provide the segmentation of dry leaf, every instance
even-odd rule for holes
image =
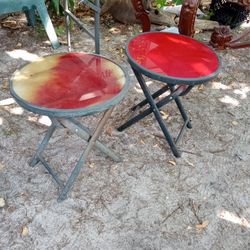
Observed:
[[[186,159],[184,159],[186,163],[190,166],[194,167],[194,164]]]
[[[238,124],[238,122],[236,121],[232,121],[232,124],[235,126],[239,125]]]
[[[109,29],[109,32],[113,34],[117,34],[121,33],[121,30],[117,28],[113,27],[114,28]]]
[[[210,221],[206,220],[201,223],[203,224],[200,224],[196,225],[196,229],[200,230],[206,228],[208,226],[209,222]]]
[[[115,164],[112,168],[114,169],[112,170],[115,170],[119,167],[116,165]]]
[[[112,135],[113,130],[112,127],[108,127],[106,130],[106,132],[109,136],[113,136]]]
[[[6,79],[5,79],[1,82],[0,83],[0,87],[4,90],[8,90],[9,86],[8,80]]]
[[[6,204],[4,198],[0,197],[0,208],[3,208],[5,205]]]
[[[141,145],[142,144],[144,144],[146,143],[142,140],[140,140]]]
[[[167,119],[169,116],[170,115],[163,111],[160,111],[161,114],[163,119]]]
[[[3,22],[2,25],[3,27],[13,29],[18,29],[22,27],[16,22],[18,21],[12,20],[7,20]]]
[[[94,168],[95,167],[94,163],[91,163],[87,165],[91,168]]]
[[[201,91],[205,90],[204,89],[204,84],[203,86],[202,84],[198,86],[198,90]]]
[[[86,15],[86,12],[84,11],[77,11],[77,15],[78,17],[82,17]]]
[[[176,166],[176,162],[174,161],[170,161],[172,160],[169,161],[167,162],[174,166]]]
[[[3,171],[5,166],[0,162],[0,172]]]
[[[28,227],[26,226],[24,226],[22,230],[22,236],[24,237],[28,236],[29,232]]]

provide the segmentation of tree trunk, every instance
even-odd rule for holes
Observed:
[[[102,7],[102,13],[108,12],[117,20],[123,23],[128,24],[139,22],[140,21],[136,19],[135,13],[136,14],[131,0],[103,0],[101,1]],[[151,2],[150,0],[142,0],[142,3],[145,10],[148,11],[149,17],[151,22],[155,24],[171,26],[175,26],[175,24],[174,20],[175,16],[173,14],[169,13],[163,13],[152,7]]]
[[[108,12],[117,20],[123,23],[127,24],[131,23],[135,23],[136,21],[135,11],[131,0],[102,0],[101,3],[102,6],[101,11],[103,13]],[[147,10],[151,8],[151,1],[147,0],[142,0],[143,5],[145,10]]]

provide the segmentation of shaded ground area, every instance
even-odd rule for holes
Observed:
[[[89,158],[87,165],[81,173],[67,200],[61,203],[56,200],[58,192],[56,185],[40,164],[33,169],[27,164],[46,129],[46,117],[41,117],[25,111],[11,101],[8,87],[7,80],[18,67],[35,57],[68,50],[63,44],[59,50],[52,50],[44,34],[25,26],[18,29],[0,29],[1,46],[0,51],[0,72],[1,78],[0,97],[0,197],[4,198],[6,204],[0,211],[0,249],[118,249],[122,250],[149,249],[250,249],[250,170],[250,121],[249,117],[250,101],[250,56],[249,49],[234,50],[218,52],[221,58],[222,70],[218,78],[194,90],[182,100],[192,119],[193,129],[187,131],[180,145],[183,154],[179,160],[173,157],[152,115],[120,134],[114,129],[124,121],[131,106],[137,101],[143,98],[141,91],[126,61],[124,47],[129,38],[140,31],[140,26],[126,26],[114,23],[112,19],[102,20],[102,54],[113,59],[127,69],[131,76],[131,85],[128,95],[116,108],[102,136],[102,140],[122,156],[124,162],[116,163],[105,157],[97,150],[93,150]],[[68,173],[77,160],[85,144],[65,130],[58,130],[53,138],[46,156],[58,170]],[[75,51],[92,51],[94,42],[75,30],[73,37]],[[173,105],[163,109],[165,119],[171,131],[176,131],[180,120]],[[90,126],[94,126],[99,118],[97,114],[94,118],[80,119]],[[209,40],[210,33],[196,35],[196,38],[205,42]],[[65,44],[65,37],[62,33],[60,40]],[[92,19],[87,19],[88,25],[92,24]]]

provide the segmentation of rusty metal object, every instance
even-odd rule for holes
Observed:
[[[148,14],[145,10],[142,3],[142,0],[131,0],[132,3],[135,11],[136,13],[135,15],[137,20],[138,18],[141,21],[143,32],[150,31],[151,23]]]
[[[226,26],[219,26],[221,27],[216,27],[211,35],[210,41],[209,43],[214,47],[218,49],[222,50],[226,48],[228,43],[231,41],[233,36],[231,35],[228,27]]]
[[[198,8],[200,3],[200,0],[184,0],[183,3],[180,14],[178,29],[179,27],[179,33],[188,36],[193,37],[193,36],[195,33],[194,25],[197,11]]]
[[[240,35],[234,38],[233,39],[233,35],[230,33],[230,29],[226,26],[221,26],[215,28],[213,33],[211,35],[210,42],[209,42],[213,47],[218,49],[221,50],[229,48],[233,49],[250,47],[250,40],[246,41],[240,41],[248,35],[250,34],[250,29],[248,29],[245,31]]]
[[[195,31],[194,27],[197,11],[201,0],[184,0],[183,3],[180,14],[178,29],[179,27],[179,33],[188,36],[192,37],[195,33]],[[147,11],[145,11],[142,1],[143,0],[131,0],[132,3],[136,13],[136,18],[140,20],[142,24],[143,32],[145,31],[149,31],[151,25],[149,15]],[[241,1],[250,1],[250,0],[238,0]]]
[[[195,33],[194,26],[197,10],[199,6],[200,2],[200,0],[184,0],[181,11],[180,15],[179,24],[179,30],[180,34],[193,37],[194,33]],[[148,31],[150,30],[151,22],[148,14],[145,10],[142,3],[142,0],[131,0],[132,3],[136,13],[136,18],[140,20],[142,24],[142,26],[143,32]],[[249,1],[247,0],[241,0],[244,1]]]

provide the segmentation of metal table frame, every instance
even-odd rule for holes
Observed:
[[[40,162],[46,168],[48,172],[53,178],[61,190],[59,191],[58,201],[63,201],[72,187],[87,159],[88,155],[93,147],[97,148],[116,162],[121,161],[121,158],[110,149],[99,141],[98,138],[101,133],[106,122],[110,117],[115,105],[119,103],[128,91],[129,83],[127,73],[120,66],[109,59],[99,55],[95,55],[104,58],[112,62],[121,68],[125,77],[125,83],[121,91],[115,96],[109,100],[101,103],[84,108],[76,109],[52,109],[34,105],[24,100],[16,94],[13,88],[13,82],[11,77],[10,82],[10,91],[17,103],[25,109],[34,113],[47,116],[51,119],[52,123],[38,147],[29,164],[33,167]],[[49,143],[49,141],[54,132],[57,128],[65,128],[67,129],[88,143],[85,149],[82,153],[76,165],[66,182],[64,182],[58,177],[58,173],[55,172],[53,168],[43,157],[43,153]],[[93,133],[87,126],[86,126],[77,121],[75,118],[78,117],[88,116],[99,112],[104,112],[104,113]]]
[[[218,75],[219,69],[212,74],[206,77],[192,78],[178,78],[172,77],[165,75],[161,75],[147,69],[138,64],[130,55],[128,48],[129,42],[135,38],[132,38],[128,43],[126,47],[126,52],[128,59],[128,61],[138,81],[146,99],[131,108],[132,113],[132,117],[122,125],[118,127],[118,131],[122,131],[149,115],[153,113],[175,157],[180,157],[181,155],[180,150],[178,150],[177,145],[181,139],[186,128],[192,128],[191,122],[181,102],[180,97],[185,95],[196,85],[201,84],[212,79]],[[161,108],[167,104],[171,102],[171,100],[175,102],[184,122],[180,130],[175,139],[171,135],[164,121],[160,112]],[[155,92],[151,94],[149,89],[146,83],[144,75],[152,79],[162,82],[165,86]],[[158,101],[154,100],[169,91],[170,92],[168,95],[162,98]],[[148,108],[143,111],[139,110],[147,104],[149,104],[149,108]],[[137,112],[134,111],[139,111],[139,114],[136,114]]]
[[[70,20],[74,21],[78,26],[78,27],[91,37],[95,42],[95,52],[96,54],[100,54],[100,14],[101,10],[100,5],[100,0],[95,0],[95,4],[91,1],[87,0],[82,0],[79,2],[85,4],[89,7],[96,13],[94,14],[95,24],[94,33],[87,28],[84,24],[84,23],[79,20],[69,9],[68,2],[68,0],[64,0],[64,8],[66,24],[67,41],[68,45],[68,50],[71,51],[71,43],[70,24]]]

